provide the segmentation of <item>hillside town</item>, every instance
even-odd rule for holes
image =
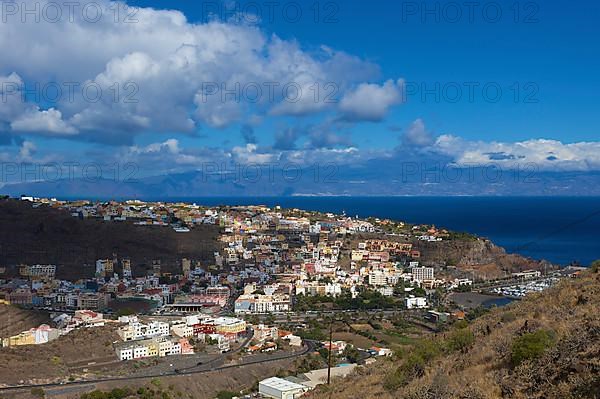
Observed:
[[[348,312],[382,313],[382,321],[401,317],[419,326],[436,332],[439,325],[464,318],[469,308],[450,301],[446,294],[467,295],[479,285],[495,282],[472,278],[452,265],[424,261],[415,244],[422,241],[434,246],[456,238],[447,230],[425,225],[411,225],[396,221],[260,206],[208,207],[183,203],[155,203],[136,200],[117,202],[64,201],[23,196],[20,201],[34,208],[53,208],[77,220],[91,219],[101,223],[129,223],[144,228],[172,229],[176,234],[188,234],[200,225],[211,225],[219,229],[218,241],[210,261],[182,257],[176,264],[159,259],[148,259],[138,266],[127,253],[110,253],[95,262],[93,276],[76,280],[58,279],[61,264],[30,264],[2,265],[0,277],[0,300],[1,304],[48,312],[49,322],[14,335],[0,335],[2,348],[45,344],[81,329],[113,328],[119,339],[111,343],[117,362],[198,356],[203,353],[223,354],[240,352],[248,356],[273,352],[298,353],[302,350],[323,350],[335,353],[341,363],[368,363],[378,356],[390,356],[394,351],[385,340],[359,344],[329,337],[313,323],[325,314],[333,320]],[[517,297],[552,286],[562,276],[548,277],[537,271],[524,271],[506,277],[505,288],[491,287],[488,292]],[[261,391],[284,390],[304,392],[309,388],[295,380],[273,377],[260,384]],[[170,372],[182,372],[174,365]],[[367,335],[354,330],[356,336]],[[518,286],[530,288],[516,291]],[[360,355],[350,355],[352,349]]]

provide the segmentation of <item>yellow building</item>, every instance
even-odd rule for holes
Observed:
[[[8,342],[8,346],[35,345],[36,344],[35,335],[33,334],[29,331],[25,331],[17,335],[10,337],[7,340]]]
[[[145,346],[147,347],[148,351],[148,355],[149,357],[158,356],[159,354],[159,347],[158,343],[154,340],[149,340],[151,341],[147,341]]]
[[[129,325],[119,328],[117,332],[120,337],[123,341],[129,341],[134,339],[135,333],[135,329],[132,325]]]
[[[216,327],[216,333],[224,335],[238,335],[246,331],[246,322],[240,319],[225,317],[221,317],[214,320]]]

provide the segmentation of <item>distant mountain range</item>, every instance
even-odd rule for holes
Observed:
[[[74,198],[186,198],[220,196],[367,196],[423,195],[452,196],[467,195],[500,196],[600,196],[600,172],[551,172],[505,171],[501,173],[494,169],[476,168],[435,169],[431,168],[421,170],[418,166],[401,166],[394,168],[387,164],[338,168],[331,166],[317,169],[313,167],[302,169],[267,169],[249,168],[226,174],[197,171],[142,178],[130,181],[72,179],[5,184],[0,190],[2,194],[17,196],[22,194]]]

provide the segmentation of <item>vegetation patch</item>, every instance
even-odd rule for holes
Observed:
[[[532,333],[527,333],[515,339],[512,346],[511,359],[513,366],[517,366],[525,361],[537,359],[543,355],[545,351],[551,347],[554,343],[554,334],[545,330],[539,330]]]

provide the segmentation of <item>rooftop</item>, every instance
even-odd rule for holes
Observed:
[[[308,388],[306,386],[289,381],[281,378],[275,377],[271,377],[260,382],[260,384],[268,387],[282,391],[287,391],[291,390],[304,389]]]

